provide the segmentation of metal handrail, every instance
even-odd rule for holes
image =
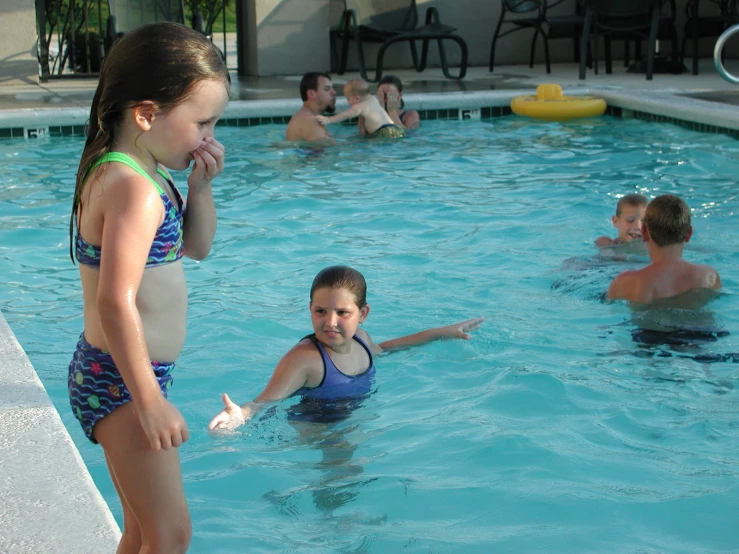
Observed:
[[[722,59],[722,52],[726,42],[732,36],[739,31],[739,23],[728,28],[717,40],[714,49],[714,63],[719,75],[732,84],[739,84],[739,78],[729,73],[724,67]]]

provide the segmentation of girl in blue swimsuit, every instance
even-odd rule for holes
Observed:
[[[358,327],[368,316],[371,307],[366,303],[366,283],[361,273],[347,266],[332,266],[323,270],[315,277],[310,292],[310,309],[313,333],[303,339],[282,357],[266,387],[253,401],[240,406],[232,401],[227,394],[221,395],[225,408],[209,423],[209,429],[235,428],[248,420],[267,404],[295,395],[318,401],[332,402],[362,397],[368,394],[372,386],[375,372],[374,354],[419,345],[439,339],[470,339],[468,332],[479,327],[484,318],[477,318],[447,326],[430,329],[399,338],[375,344],[367,333]]]
[[[109,473],[122,502],[123,530],[118,552],[187,552],[191,537],[191,525],[183,488],[178,448],[190,436],[180,411],[167,400],[175,363],[185,339],[187,295],[182,258],[204,259],[211,247],[217,223],[210,182],[223,170],[225,148],[213,138],[215,124],[225,110],[231,79],[218,51],[202,34],[172,22],[139,26],[118,39],[105,58],[91,108],[87,138],[79,164],[70,225],[72,255],[79,263],[85,324],[67,372],[70,404],[88,439],[102,446]],[[164,167],[181,171],[190,168],[187,201],[178,191]]]

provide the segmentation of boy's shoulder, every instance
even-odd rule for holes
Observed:
[[[686,263],[691,263],[692,266],[696,268],[697,271],[704,272],[717,273],[717,271],[713,266],[706,264],[700,264],[688,262]]]
[[[614,278],[613,282],[620,282],[632,284],[644,283],[645,282],[650,281],[654,273],[651,269],[651,265],[641,268],[623,271]]]
[[[612,281],[607,293],[607,298],[613,300],[619,299],[639,303],[651,302],[653,300],[674,297],[694,289],[707,289],[718,290],[723,286],[717,271],[709,265],[697,264],[681,260],[679,262],[666,265],[652,263],[643,268],[625,271],[620,274]]]
[[[691,268],[692,278],[696,287],[708,288],[718,290],[721,286],[721,281],[717,270],[711,266],[706,264],[697,264],[688,262],[684,262]]]
[[[633,302],[643,302],[645,297],[645,293],[651,286],[653,279],[653,273],[650,269],[651,265],[643,268],[624,271],[615,277],[608,288],[607,297],[610,300],[627,300]]]

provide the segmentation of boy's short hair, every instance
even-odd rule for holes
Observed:
[[[616,209],[616,217],[620,216],[624,207],[629,206],[635,207],[636,206],[647,206],[649,202],[646,196],[636,193],[631,193],[633,194],[628,194],[619,199]]]
[[[300,95],[303,102],[307,101],[308,97],[308,91],[311,90],[317,91],[318,87],[318,83],[320,76],[330,80],[332,79],[328,73],[318,72],[308,72],[303,75],[300,84]]]
[[[370,88],[368,83],[362,79],[356,78],[348,81],[345,86],[351,93],[353,95],[361,96],[362,97],[370,95]]]
[[[652,200],[648,205],[643,220],[643,224],[647,229],[651,240],[661,247],[683,243],[688,236],[691,228],[691,219],[690,208],[682,199],[675,195],[661,195]]]

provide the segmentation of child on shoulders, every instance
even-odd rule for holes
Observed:
[[[341,113],[327,117],[320,114],[315,118],[323,125],[338,123],[358,116],[363,119],[364,134],[369,138],[400,138],[404,136],[404,130],[396,125],[392,119],[374,96],[370,95],[370,89],[368,83],[361,79],[351,79],[344,87],[344,94],[351,107]]]
[[[716,270],[710,266],[690,263],[682,258],[684,246],[692,236],[693,230],[691,224],[690,209],[684,201],[675,195],[662,195],[651,201],[646,208],[642,228],[642,239],[646,244],[651,264],[641,269],[626,271],[617,276],[612,282],[607,291],[607,299],[612,300],[621,299],[636,303],[647,303],[661,299],[673,298],[694,289],[707,289],[716,291],[721,288],[721,280]]]
[[[240,406],[232,401],[227,394],[223,394],[224,409],[209,423],[209,429],[232,428],[243,424],[269,403],[295,395],[322,401],[344,400],[364,396],[370,392],[375,374],[374,356],[383,352],[416,346],[440,339],[470,339],[468,332],[478,328],[484,318],[476,318],[444,327],[434,328],[376,344],[366,331],[358,327],[368,316],[371,307],[366,303],[366,284],[361,272],[345,266],[331,266],[323,270],[315,277],[310,292],[310,309],[313,334],[306,336],[281,358],[266,387],[253,401]]]

